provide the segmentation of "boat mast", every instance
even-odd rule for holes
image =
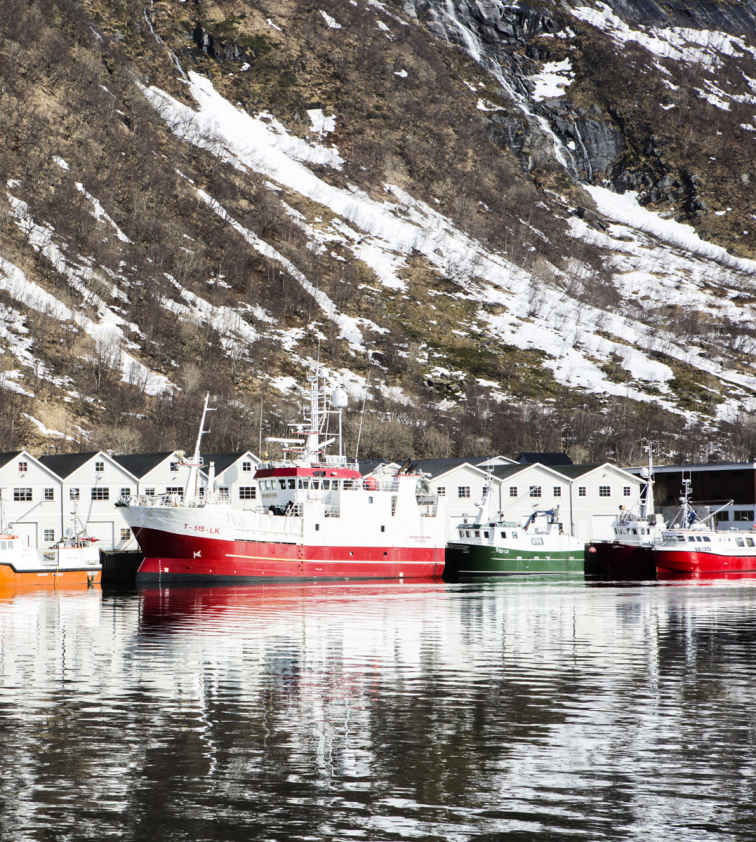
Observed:
[[[654,495],[653,488],[654,484],[653,477],[653,442],[647,442],[645,448],[648,454],[648,464],[646,482],[642,495],[640,517],[647,520],[655,514],[654,507]]]
[[[193,455],[189,464],[190,468],[189,474],[185,488],[184,498],[188,501],[191,489],[193,498],[198,497],[198,490],[197,486],[199,469],[201,462],[201,441],[203,436],[210,431],[205,429],[205,421],[208,412],[215,411],[215,408],[209,408],[209,403],[210,393],[208,392],[205,398],[204,405]]]

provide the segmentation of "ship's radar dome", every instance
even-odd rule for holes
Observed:
[[[343,387],[337,386],[334,390],[331,397],[331,404],[336,409],[342,409],[348,407],[348,397],[347,393]]]

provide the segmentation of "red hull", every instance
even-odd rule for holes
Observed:
[[[650,547],[635,546],[608,541],[598,541],[585,546],[584,571],[585,575],[604,579],[621,580],[643,580],[656,578],[656,568]]]
[[[756,556],[752,555],[748,556],[730,555],[682,550],[673,550],[663,551],[657,550],[653,552],[658,578],[700,578],[725,577],[734,574],[756,574]]]
[[[173,581],[192,582],[226,582],[288,580],[422,578],[441,578],[444,568],[445,548],[360,547],[306,546],[297,544],[271,543],[251,541],[228,541],[175,534],[135,527],[134,532],[145,557],[136,575],[140,583]]]

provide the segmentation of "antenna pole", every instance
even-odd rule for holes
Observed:
[[[357,461],[364,417],[365,407],[367,397],[370,374],[370,356],[368,362],[369,363],[365,386],[365,389],[363,397],[363,403],[361,412],[356,445],[355,450],[355,461]]]

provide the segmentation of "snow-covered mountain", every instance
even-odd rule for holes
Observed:
[[[577,457],[633,459],[642,435],[659,440],[668,453],[748,459],[755,453],[756,207],[753,201],[756,130],[756,3],[628,1],[502,3],[491,0],[330,0],[319,5],[242,1],[2,0],[2,177],[0,246],[1,428],[8,446],[145,449],[188,445],[204,389],[217,394],[216,448],[255,446],[262,430],[278,430],[280,414],[315,359],[373,412],[360,423],[361,454],[393,457],[574,447]]]

